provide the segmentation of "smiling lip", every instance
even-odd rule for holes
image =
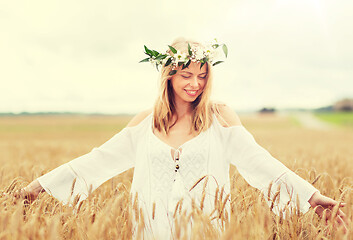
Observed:
[[[191,96],[196,96],[196,95],[198,91],[199,90],[193,90],[196,91],[194,94],[189,93],[187,90],[185,90],[188,95]]]

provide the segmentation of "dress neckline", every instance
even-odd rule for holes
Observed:
[[[171,146],[155,135],[153,131],[153,111],[151,114],[151,122],[150,131],[154,138],[161,143],[170,149],[173,150],[177,151],[178,150],[181,148],[184,149],[187,145],[196,140],[208,132],[213,125],[215,120],[214,118],[213,121],[211,125],[207,130],[203,131],[196,136],[188,140],[182,144],[177,148],[175,148]],[[213,117],[215,117],[214,114],[215,113],[212,113]]]

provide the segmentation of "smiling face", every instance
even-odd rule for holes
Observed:
[[[188,102],[190,103],[196,100],[197,98],[203,91],[207,81],[208,67],[205,63],[200,70],[201,63],[191,62],[188,68],[183,69],[179,66],[176,74],[172,76],[171,82],[176,103]]]

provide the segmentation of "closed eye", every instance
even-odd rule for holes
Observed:
[[[190,78],[190,76],[181,76],[186,79]],[[202,77],[200,75],[200,78],[205,79],[206,79],[206,76]]]

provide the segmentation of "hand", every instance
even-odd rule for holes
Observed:
[[[331,211],[326,211],[326,219],[324,219],[327,226],[327,222],[330,218],[332,221],[331,217],[333,208],[339,204],[340,203],[336,201],[319,193],[320,192],[315,192],[308,202],[310,203],[310,204],[313,208],[317,207],[315,211],[321,218],[323,217],[323,213],[325,209],[329,209]],[[342,211],[341,209],[338,209],[337,213],[333,218],[335,219],[334,226],[335,228],[337,223],[340,225],[338,226],[343,228],[345,234],[349,233],[348,232],[348,226],[349,226],[351,222]],[[343,207],[347,204],[342,202],[339,206],[339,208]]]
[[[24,188],[17,190],[14,192],[10,194],[6,193],[4,193],[1,195],[7,197],[11,196],[15,197],[17,199],[25,199],[25,203],[27,204],[31,203],[36,199],[39,194],[40,193],[45,191],[41,186],[37,180],[34,180],[34,181]]]

